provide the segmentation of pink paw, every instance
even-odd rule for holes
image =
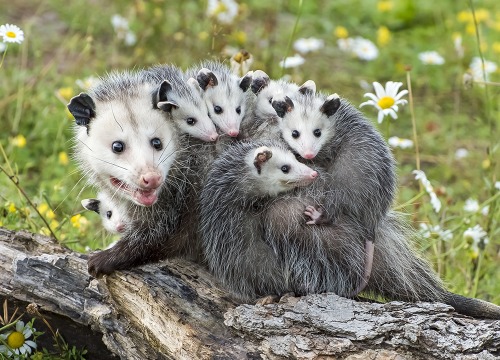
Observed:
[[[311,220],[306,222],[306,224],[312,225],[320,223],[322,218],[323,214],[321,209],[317,209],[313,206],[307,206],[304,212],[304,214],[310,218]]]

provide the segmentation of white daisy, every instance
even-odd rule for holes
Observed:
[[[283,60],[279,62],[279,66],[283,68],[290,68],[297,67],[303,64],[304,64],[305,60],[301,55],[297,54],[293,55],[295,56],[288,57]]]
[[[135,44],[137,40],[135,33],[129,30],[125,35],[124,40],[125,45],[130,46],[136,45]]]
[[[465,201],[464,208],[463,206],[464,211],[474,213],[478,211],[479,211],[479,204],[477,200],[469,198]]]
[[[431,204],[437,214],[440,211],[441,207],[441,203],[434,191],[432,186],[430,182],[427,178],[425,173],[423,171],[419,170],[414,170],[413,173],[415,175],[415,179],[420,181],[426,191],[429,195],[431,199]]]
[[[459,58],[463,58],[465,50],[462,44],[462,37],[459,35],[458,35],[453,38],[453,39],[455,51],[458,57]]]
[[[18,26],[11,24],[7,24],[5,25],[1,25],[0,28],[0,36],[3,37],[3,41],[6,43],[17,43],[19,44],[23,42],[24,38],[24,33]]]
[[[494,185],[494,187],[498,190],[500,190],[500,181],[496,181]]]
[[[396,136],[395,136],[388,138],[388,143],[391,147],[395,148],[398,147],[404,149],[413,147],[413,141],[409,139],[400,138]]]
[[[489,79],[489,74],[497,70],[497,64],[491,61],[484,60],[484,67],[480,57],[474,57],[470,65],[470,69],[472,74],[473,80],[481,82],[485,80],[484,79],[483,73],[486,77],[486,81],[490,80]]]
[[[303,54],[316,51],[324,47],[324,40],[311,37],[309,38],[302,38],[295,41],[293,46],[295,50]]]
[[[435,234],[436,235],[440,238],[446,241],[452,240],[453,236],[452,231],[448,230],[440,229],[442,228],[438,225],[433,226],[426,223],[420,223],[420,232],[425,238],[429,238]]]
[[[360,59],[362,60],[369,61],[376,59],[378,56],[379,51],[375,44],[369,40],[357,36],[352,44],[351,49],[352,53]]]
[[[30,340],[26,340],[37,330],[33,328],[29,322],[25,327],[24,321],[17,321],[14,331],[11,331],[4,334],[0,334],[1,339],[9,346],[4,345],[0,345],[0,354],[6,354],[10,357],[16,358],[18,357],[14,355],[26,355],[31,354],[32,350],[37,348],[36,343]]]
[[[463,148],[460,148],[456,150],[455,154],[455,158],[458,159],[462,159],[467,157],[469,153],[467,149]]]
[[[427,65],[441,65],[445,63],[444,59],[440,54],[435,51],[427,51],[418,54],[418,57],[421,62]]]
[[[229,24],[233,22],[234,18],[237,16],[239,7],[237,3],[233,0],[208,0],[207,8],[206,12],[208,16],[216,18],[218,22],[225,24]]]
[[[407,103],[408,100],[400,99],[409,92],[405,89],[398,93],[399,88],[403,85],[401,82],[397,82],[387,81],[385,88],[378,82],[373,82],[373,86],[375,90],[375,94],[369,93],[364,94],[364,97],[368,97],[372,100],[370,100],[361,104],[360,107],[367,105],[371,105],[379,110],[378,117],[378,123],[382,123],[384,116],[389,115],[395,120],[397,117],[398,105],[403,105]]]
[[[123,39],[128,31],[129,31],[129,24],[127,19],[118,14],[114,14],[111,18],[111,22],[114,29],[120,39]]]
[[[472,242],[471,247],[476,255],[479,251],[479,247],[484,248],[484,247],[489,241],[487,234],[482,228],[480,225],[477,225],[472,228],[469,228],[465,231],[463,235],[464,239],[469,241]]]
[[[337,44],[340,50],[346,52],[351,52],[353,47],[354,41],[354,39],[350,38],[341,38],[337,40]]]

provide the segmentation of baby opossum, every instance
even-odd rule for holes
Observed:
[[[309,211],[313,223],[326,221],[329,225],[325,231],[332,227],[346,230],[344,234],[333,231],[330,236],[335,239],[337,244],[344,245],[354,241],[360,244],[360,239],[364,239],[366,252],[371,241],[375,243],[372,269],[370,279],[365,278],[366,291],[392,300],[413,301],[442,301],[453,306],[458,312],[468,315],[500,319],[500,307],[477,299],[470,299],[448,292],[427,262],[421,259],[408,243],[415,236],[408,226],[390,208],[395,196],[395,181],[394,161],[388,147],[379,134],[363,115],[345,100],[333,95],[328,97],[306,93],[293,99],[273,100],[273,106],[282,119],[281,126],[283,140],[308,164],[313,164],[326,170],[331,179],[323,183],[323,196],[315,198],[316,203],[321,205],[322,211],[315,209]],[[269,211],[270,223],[276,224],[275,232],[285,234],[290,232],[311,238],[309,230],[304,231],[293,219],[280,227],[280,222],[273,218],[273,213],[279,213],[285,207],[292,208],[291,202],[282,202]],[[342,254],[359,269],[359,262],[364,263],[365,275],[368,260],[361,261],[355,248]],[[335,255],[336,263],[344,260]],[[361,254],[361,246],[357,252]]]
[[[278,194],[311,184],[318,176],[317,172],[297,161],[292,153],[279,143],[271,142],[243,142],[233,144],[215,160],[200,196],[200,231],[204,253],[209,269],[231,290],[244,299],[254,299],[258,296],[273,294],[281,294],[291,291],[282,262],[265,237],[266,209]]]
[[[236,138],[239,134],[241,122],[245,113],[246,103],[246,92],[250,86],[252,78],[252,71],[248,72],[244,77],[240,78],[232,73],[230,68],[219,62],[213,61],[205,61],[187,71],[188,76],[195,76],[199,85],[203,91],[203,95],[208,109],[208,113],[210,117],[220,130],[231,137]]]
[[[178,228],[179,214],[185,211],[185,196],[189,186],[184,176],[185,149],[179,141],[176,128],[172,122],[167,120],[163,111],[158,106],[162,97],[158,92],[162,89],[152,83],[141,73],[122,72],[110,74],[87,94],[83,93],[71,99],[68,108],[76,120],[74,154],[84,174],[90,183],[103,190],[115,195],[118,201],[127,201],[130,205],[129,214],[132,220],[126,228],[121,239],[113,248],[91,255],[88,262],[89,273],[94,276],[108,274],[117,269],[126,269],[184,251],[190,244],[176,244],[170,237]]]
[[[84,208],[95,212],[101,216],[103,226],[107,231],[114,234],[119,233],[124,233],[126,226],[130,221],[129,214],[129,210],[126,205],[126,202],[115,199],[105,191],[100,191],[96,198],[86,199],[82,200],[81,203]]]

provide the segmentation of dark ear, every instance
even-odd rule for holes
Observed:
[[[259,175],[261,172],[261,168],[262,164],[269,160],[272,156],[272,152],[271,151],[268,147],[264,146],[261,147],[255,150],[254,157],[254,165],[256,168]]]
[[[79,95],[72,98],[67,106],[68,109],[74,117],[77,125],[86,126],[90,123],[91,119],[96,116],[95,105],[94,101],[88,94],[84,93],[80,93]]]
[[[316,91],[316,85],[314,81],[312,80],[308,80],[301,86],[300,87],[298,91],[302,94],[305,95],[314,95]]]
[[[202,90],[206,91],[205,90],[210,87],[214,87],[218,85],[218,81],[217,78],[214,73],[210,70],[206,68],[202,68],[198,73],[197,75],[197,79],[198,83]]]
[[[241,80],[239,86],[243,91],[244,92],[246,92],[250,86],[252,82],[253,71],[249,71]]]
[[[274,100],[273,98],[272,104],[273,108],[274,108],[278,116],[282,118],[284,117],[286,113],[292,111],[294,107],[294,105],[291,99],[287,96],[285,96],[284,100]]]
[[[100,201],[97,199],[85,199],[80,202],[85,209],[93,211],[99,214],[100,210]]]
[[[178,104],[168,99],[168,93],[172,91],[172,87],[170,83],[166,80],[164,80],[158,89],[158,90],[155,97],[156,100],[156,104],[155,104],[157,108],[166,112],[170,112],[174,108],[179,108]]]
[[[334,115],[339,108],[340,106],[340,99],[338,95],[337,94],[333,94],[329,96],[328,96],[324,103],[323,104],[320,108],[320,111],[324,113],[327,117],[330,117]]]
[[[256,70],[253,74],[252,79],[251,89],[254,94],[258,95],[260,92],[262,90],[269,85],[270,81],[269,77],[265,72],[260,70]]]

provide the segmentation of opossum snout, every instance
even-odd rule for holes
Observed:
[[[237,129],[233,129],[235,128],[231,129],[228,131],[228,135],[232,137],[237,137],[239,133],[239,130]]]
[[[219,135],[216,132],[212,133],[209,137],[210,141],[215,141],[217,140]]]
[[[318,176],[318,172],[316,171],[312,171],[309,175],[310,178],[313,179],[317,178]]]
[[[158,188],[161,184],[162,180],[162,175],[155,172],[147,172],[149,173],[142,174],[140,180],[140,184],[142,188],[147,189],[154,189]]]
[[[303,157],[305,158],[303,159],[313,159],[315,156],[315,154],[311,152],[306,152]]]

